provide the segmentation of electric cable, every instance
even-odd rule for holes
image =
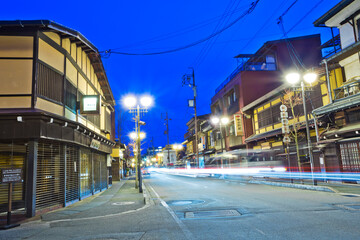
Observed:
[[[163,51],[146,53],[140,53],[120,52],[111,50],[111,49],[100,52],[105,54],[105,56],[107,55],[114,54],[127,55],[140,56],[153,55],[157,55],[171,53],[186,49],[192,47],[209,40],[210,39],[220,34],[226,30],[231,27],[244,17],[249,14],[252,13],[260,0],[256,0],[256,1],[251,3],[250,7],[237,18],[228,25],[216,32],[202,39],[196,41],[187,45],[172,49]]]

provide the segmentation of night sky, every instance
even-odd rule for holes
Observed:
[[[320,33],[323,43],[331,37],[329,28],[316,28],[311,24],[340,1],[338,0],[260,0],[254,11],[220,34],[201,44],[176,52],[158,55],[134,56],[115,54],[104,57],[103,61],[117,105],[117,119],[122,121],[122,141],[129,142],[128,134],[134,129],[131,114],[121,105],[121,98],[131,93],[138,95],[149,94],[154,97],[155,105],[142,118],[147,124],[143,129],[147,134],[144,148],[148,147],[153,137],[155,147],[166,145],[165,122],[160,116],[168,112],[169,117],[170,143],[181,143],[187,128],[185,123],[193,116],[194,110],[187,107],[187,100],[192,98],[193,93],[190,87],[182,85],[182,76],[190,71],[187,67],[194,67],[198,92],[198,115],[210,113],[210,103],[216,89],[237,66],[237,61],[233,57],[241,53],[253,53],[267,41],[285,38],[277,22],[278,17],[283,15],[284,28],[289,37]],[[51,20],[80,32],[101,51],[109,50],[136,54],[160,52],[179,48],[204,39],[228,25],[247,11],[253,1],[243,0],[202,1],[198,0],[164,1],[157,0],[147,1],[125,1],[121,0],[87,1],[7,1],[2,2],[0,12],[1,20],[29,20],[44,19]],[[295,2],[287,12],[286,11]]]

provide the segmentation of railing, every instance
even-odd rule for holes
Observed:
[[[222,88],[223,88],[241,71],[273,71],[277,70],[276,63],[256,62],[245,62],[245,63],[238,66],[222,83],[216,88],[215,93],[219,92]]]
[[[334,89],[334,93],[335,95],[334,100],[336,100],[350,96],[352,96],[360,93],[360,80],[358,80],[358,81],[347,84],[336,89]]]

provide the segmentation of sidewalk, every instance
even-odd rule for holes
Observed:
[[[303,184],[298,181],[292,183],[288,180],[280,179],[269,179],[265,180],[257,179],[244,179],[246,178],[238,179],[230,177],[227,177],[226,180],[229,181],[239,181],[251,183],[256,184],[262,184],[283,187],[296,188],[303,189],[319,191],[323,191],[337,193],[341,194],[360,195],[360,184],[356,184],[336,182],[335,181],[331,182],[326,182],[318,181],[316,186],[313,185],[311,180],[304,180]]]
[[[63,208],[41,215],[41,220],[46,222],[49,221],[60,221],[68,219],[88,219],[100,217],[106,217],[110,215],[114,216],[115,215],[135,210],[144,207],[146,202],[144,197],[146,194],[139,193],[139,189],[135,189],[135,180],[126,179],[119,182],[113,182],[112,187],[100,193],[73,204],[65,208]]]

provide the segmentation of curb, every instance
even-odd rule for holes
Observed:
[[[274,182],[256,181],[252,180],[248,182],[254,184],[256,184],[270,185],[274,186],[292,188],[303,189],[307,190],[320,191],[336,193],[338,192],[336,191],[330,187],[323,186],[319,186],[303,185],[299,184],[283,183]]]
[[[142,181],[143,188],[144,204],[146,205],[150,205],[154,203],[152,201],[150,195],[146,187],[145,181]]]

